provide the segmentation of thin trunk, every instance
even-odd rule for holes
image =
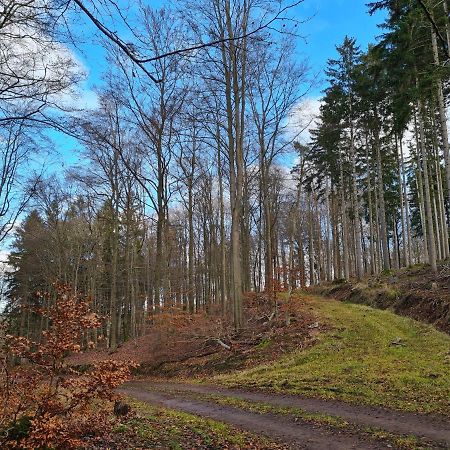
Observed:
[[[402,245],[402,255],[401,266],[408,266],[408,254],[406,234],[407,235],[406,229],[405,206],[403,191],[401,167],[399,155],[399,149],[402,145],[402,140],[401,136],[395,139],[396,145],[396,152],[397,168],[398,176],[400,205],[400,209]]]
[[[383,270],[390,270],[390,258],[389,251],[387,227],[386,220],[385,202],[384,195],[384,185],[382,164],[381,151],[381,146],[379,136],[379,132],[378,128],[375,132],[375,143],[377,159],[377,175],[378,195],[380,227],[379,231],[380,235],[382,249],[383,265]]]
[[[433,220],[432,205],[430,183],[428,165],[428,156],[425,147],[425,135],[423,119],[424,115],[424,108],[423,101],[419,98],[418,105],[419,140],[420,151],[422,162],[424,178],[425,206],[426,218],[425,216],[428,236],[428,249],[429,263],[433,272],[437,272],[436,251],[436,243],[433,224]]]
[[[404,157],[403,152],[402,139],[400,139],[400,147],[399,145],[400,153],[400,170],[402,175],[403,197],[404,195],[405,214],[406,226],[407,240],[406,265],[409,267],[412,263],[412,244],[411,225],[408,194],[407,191],[407,183],[405,170]]]
[[[446,172],[446,179],[448,200],[450,204],[450,156],[449,137],[446,113],[444,96],[443,92],[442,81],[440,78],[436,80],[437,86],[437,94],[439,115],[442,138],[443,153],[444,157]],[[432,43],[435,66],[440,66],[438,47],[437,46],[436,33],[432,27]],[[450,45],[450,33],[448,20],[446,20],[446,29],[448,42]],[[446,13],[446,17],[448,18],[448,14],[446,1],[444,0],[444,9]]]
[[[372,275],[376,273],[375,246],[374,226],[373,219],[372,191],[371,177],[369,160],[368,141],[366,135],[366,153],[365,151],[367,170],[368,198],[369,227],[370,239],[370,272]]]
[[[347,207],[345,198],[344,187],[344,181],[342,164],[341,163],[340,174],[340,185],[341,197],[342,219],[342,243],[343,255],[344,277],[347,280],[349,280],[350,276],[349,257],[348,248],[348,239],[347,216]]]
[[[358,192],[357,187],[356,159],[354,146],[353,125],[351,128],[350,157],[351,161],[352,179],[352,203],[354,227],[355,243],[356,276],[359,280],[363,275],[364,270],[363,270],[362,247],[361,239],[360,220],[360,205]]]

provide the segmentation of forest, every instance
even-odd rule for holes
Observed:
[[[0,309],[0,448],[343,448],[448,448],[450,323],[450,155],[448,110],[450,87],[450,24],[448,0],[380,0],[364,5],[366,16],[379,19],[376,34],[366,46],[348,32],[319,74],[310,62],[304,27],[317,19],[306,9],[311,0],[223,0],[136,2],[105,0],[0,0],[0,236],[2,263]],[[363,410],[330,412],[318,399],[385,408],[385,423]],[[119,387],[126,399],[116,400],[117,387],[137,374],[157,378],[151,394],[134,381]],[[288,405],[278,398],[257,399],[252,388],[293,396]],[[113,402],[111,424],[94,409],[95,402]],[[169,422],[181,430],[176,444],[154,436],[168,436]],[[177,407],[167,409],[167,396],[178,389],[184,393]],[[221,404],[221,416],[201,409],[199,401]],[[201,384],[210,381],[224,389],[249,388],[224,395]],[[252,424],[242,428],[231,409],[239,409]],[[388,417],[400,410],[408,413],[403,426]],[[176,383],[199,377],[200,385],[181,388]],[[318,438],[311,425],[325,427],[328,438]],[[287,417],[294,415],[301,424],[294,430]],[[150,425],[142,419],[146,414],[158,418]],[[278,426],[263,414],[277,415]],[[273,442],[259,440],[260,432]],[[310,111],[312,97],[318,111]]]

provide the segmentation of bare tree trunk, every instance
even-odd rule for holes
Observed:
[[[446,259],[450,257],[449,240],[449,229],[447,225],[446,219],[445,204],[443,184],[442,176],[441,171],[441,166],[439,162],[439,157],[438,150],[436,147],[435,166],[436,175],[437,195],[437,201],[438,205],[441,236],[442,250],[442,259]]]
[[[428,251],[428,233],[426,223],[425,212],[425,208],[423,188],[423,184],[421,172],[422,172],[419,153],[417,156],[417,162],[418,166],[416,172],[416,182],[419,199],[419,208],[421,220],[422,229],[424,241],[424,254],[425,260],[429,260]],[[419,149],[416,150],[419,152]]]
[[[449,231],[446,220],[442,178],[437,131],[438,127],[436,126],[434,114],[430,116],[431,124],[433,155],[433,168],[432,173],[434,172],[433,192],[437,242],[438,256],[439,260],[448,258],[449,254]]]
[[[354,218],[355,249],[356,275],[358,280],[362,277],[364,273],[363,267],[362,252],[361,234],[360,223],[360,205],[358,192],[357,187],[357,179],[355,155],[354,143],[353,128],[353,124],[351,128],[350,147],[350,153],[352,176],[352,206]]]
[[[336,210],[336,203],[337,201],[335,192],[334,191],[331,200],[332,222],[333,244],[334,249],[333,250],[333,258],[334,278],[338,279],[342,278],[341,263],[340,245],[339,232],[339,222]]]
[[[119,231],[118,216],[118,200],[113,207],[113,232],[111,236],[111,249],[112,253],[111,272],[111,282],[110,305],[110,333],[109,346],[111,351],[114,352],[117,348],[118,317],[117,287],[117,277],[118,255],[118,235]],[[115,191],[114,196],[118,195]]]
[[[370,166],[368,143],[367,134],[366,136],[366,148],[365,152],[367,169],[367,177],[368,199],[368,207],[369,223],[370,245],[369,249],[370,255],[370,272],[372,275],[376,273],[375,239],[374,232],[373,212],[372,195],[372,188]]]
[[[224,200],[223,187],[222,165],[220,145],[220,129],[217,123],[217,145],[218,147],[217,152],[218,174],[219,195],[220,233],[220,295],[221,307],[223,314],[226,310],[226,305],[227,301],[226,292],[226,249],[225,226]]]
[[[313,213],[312,194],[308,194],[309,215],[308,213],[309,219],[309,225],[308,229],[309,233],[308,249],[309,263],[309,282],[311,286],[315,285],[316,281],[315,270],[315,263],[316,259],[315,254],[314,226]]]
[[[433,189],[432,196],[432,204],[434,219],[434,228],[436,231],[435,235],[436,245],[437,260],[443,260],[443,244],[441,240],[441,232],[440,215],[438,211],[437,198],[436,200],[437,194],[435,189]]]
[[[264,236],[265,250],[265,289],[271,297],[273,294],[273,278],[274,280],[273,266],[272,225],[272,215],[271,213],[269,193],[267,168],[266,163],[261,154],[261,186],[263,205]]]
[[[383,264],[383,270],[390,270],[390,260],[388,240],[386,218],[385,206],[384,191],[384,185],[380,143],[379,136],[379,130],[375,130],[375,143],[377,159],[377,174],[378,196],[380,225],[379,229],[382,248]]]
[[[244,168],[243,197],[242,201],[241,234],[241,244],[242,248],[241,253],[242,275],[242,289],[247,292],[251,290],[251,259],[250,236],[250,201],[249,182],[247,170]]]
[[[448,194],[448,200],[450,204],[450,158],[449,137],[445,105],[443,90],[442,85],[442,81],[440,78],[436,80],[437,86],[437,94],[440,125],[442,136],[443,152],[446,170],[446,179]],[[438,51],[436,33],[432,27],[432,44],[434,60],[436,66],[440,66],[439,55]],[[449,21],[446,19],[446,30],[448,43],[450,44],[450,31]],[[448,8],[445,0],[443,1],[445,13],[448,19]],[[450,224],[446,225],[450,227]]]
[[[399,255],[398,231],[396,219],[394,216],[393,223],[393,252],[394,270],[398,270],[400,266]]]
[[[347,281],[350,277],[349,257],[348,246],[348,240],[347,217],[347,206],[345,198],[344,185],[343,169],[341,163],[340,172],[340,187],[341,199],[342,217],[341,221],[342,225],[342,241],[343,257],[344,277]]]
[[[331,220],[330,197],[330,187],[327,179],[326,196],[326,280],[330,282],[333,278],[332,270],[333,252],[332,245],[332,241],[331,234],[332,236],[331,225]]]
[[[411,225],[409,205],[406,176],[405,172],[404,163],[403,149],[402,142],[401,138],[399,147],[400,151],[400,171],[402,175],[402,180],[401,180],[403,188],[403,194],[405,210],[406,232],[407,233],[406,240],[407,238],[406,255],[406,265],[409,267],[412,263],[412,246]]]
[[[244,173],[244,122],[245,100],[246,56],[247,39],[241,39],[237,44],[233,39],[236,34],[245,34],[248,23],[249,6],[245,0],[241,14],[239,29],[235,31],[232,19],[232,8],[229,0],[225,0],[223,13],[225,22],[221,31],[222,37],[226,37],[231,40],[226,45],[222,43],[222,60],[225,76],[225,86],[229,160],[230,170],[231,235],[231,273],[232,285],[231,294],[233,305],[234,323],[236,329],[241,329],[243,320],[242,305],[242,275],[241,252],[241,226]]]
[[[400,266],[408,266],[408,252],[406,235],[407,235],[406,227],[405,212],[405,203],[403,190],[402,179],[402,170],[400,162],[399,153],[399,147],[401,147],[401,135],[398,139],[397,135],[395,138],[396,148],[396,154],[397,166],[399,189],[400,209],[400,213],[402,236],[402,258]]]
[[[194,233],[193,210],[193,199],[192,178],[188,183],[188,249],[188,309],[190,313],[195,313],[195,292],[194,269],[194,248],[195,244],[194,239]]]
[[[425,148],[425,136],[423,120],[424,114],[424,110],[423,101],[419,98],[418,105],[419,139],[420,151],[422,162],[424,177],[425,205],[425,216],[428,238],[428,260],[433,272],[437,272],[436,251],[436,244],[433,223],[432,203],[427,155]]]

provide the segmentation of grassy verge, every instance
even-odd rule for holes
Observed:
[[[134,412],[133,416],[125,419],[115,427],[115,442],[120,446],[120,442],[127,446],[122,448],[137,449],[145,448],[179,450],[186,449],[213,450],[232,449],[236,450],[244,448],[258,450],[287,450],[284,446],[274,443],[268,440],[236,429],[220,422],[173,410],[155,407],[145,403],[129,399],[127,401],[131,406]]]
[[[331,331],[319,333],[317,344],[303,351],[295,352],[274,362],[251,369],[215,377],[214,381],[227,386],[240,387],[253,387],[291,393],[388,407],[415,412],[450,414],[450,337],[429,326],[382,310],[308,296],[306,303],[317,314],[319,322],[331,325]]]
[[[381,429],[373,427],[365,427],[354,425],[339,417],[325,414],[308,412],[299,408],[285,407],[279,407],[266,403],[252,402],[233,397],[209,394],[207,395],[201,395],[195,394],[197,398],[213,402],[222,405],[230,406],[260,414],[272,414],[292,417],[296,421],[301,421],[324,427],[335,431],[361,435],[370,440],[380,441],[388,445],[388,448],[394,447],[398,449],[411,450],[424,450],[430,448],[431,443],[424,440],[423,441],[414,436],[407,436],[391,433]]]

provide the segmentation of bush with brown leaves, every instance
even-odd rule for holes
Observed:
[[[112,423],[109,419],[110,415],[100,411],[95,412],[94,404],[96,400],[111,400],[115,398],[114,389],[128,379],[135,364],[130,362],[104,361],[94,365],[89,371],[82,373],[66,365],[64,360],[68,355],[82,351],[83,336],[89,331],[100,327],[101,321],[99,317],[90,311],[89,302],[72,294],[70,288],[58,286],[57,290],[58,298],[52,306],[39,312],[48,319],[50,325],[48,330],[43,332],[44,338],[41,343],[35,343],[26,338],[8,335],[4,337],[0,350],[0,448],[23,449],[51,448],[58,449],[86,448],[84,437],[100,436],[108,431]],[[11,356],[23,362],[18,366],[11,366]]]

